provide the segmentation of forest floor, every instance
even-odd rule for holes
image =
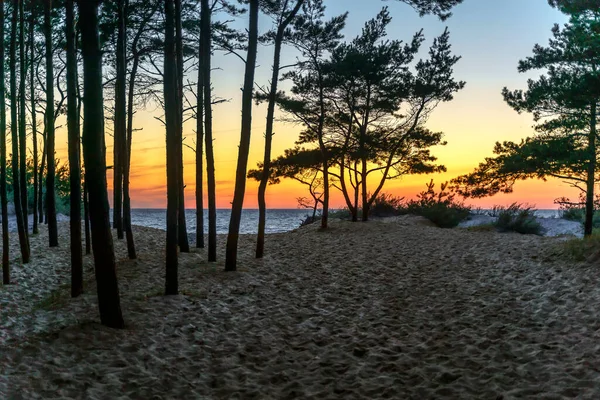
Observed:
[[[86,293],[77,299],[69,299],[68,227],[61,223],[61,247],[48,250],[46,228],[32,239],[33,258],[29,266],[13,266],[14,285],[0,287],[0,399],[59,398],[63,399],[320,398],[400,398],[404,399],[455,398],[511,399],[516,398],[600,398],[600,268],[590,263],[570,261],[560,239],[482,231],[438,229],[418,218],[406,216],[365,223],[333,221],[331,229],[321,232],[315,224],[291,232],[267,236],[265,259],[253,259],[253,236],[240,237],[239,273],[222,273],[224,237],[219,237],[219,263],[207,264],[205,248],[180,256],[180,295],[164,297],[164,231],[135,227],[139,260],[127,261],[124,241],[117,241],[118,273],[126,330],[114,330],[100,326],[90,256],[86,256]]]

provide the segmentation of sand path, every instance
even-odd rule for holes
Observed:
[[[267,258],[259,262],[252,258],[252,237],[242,237],[241,271],[233,274],[221,273],[222,264],[206,265],[204,250],[181,256],[181,296],[161,297],[163,281],[162,233],[142,228],[136,229],[141,259],[133,262],[120,259],[119,272],[127,330],[117,331],[99,327],[93,287],[81,299],[69,300],[54,311],[36,311],[37,317],[15,317],[24,327],[0,344],[0,392],[11,398],[128,398],[151,399],[186,398],[345,398],[506,398],[600,398],[600,319],[596,310],[600,300],[600,271],[596,266],[572,263],[555,251],[557,239],[490,232],[439,229],[422,224],[418,218],[403,217],[364,224],[334,221],[332,229],[321,233],[314,225],[290,233],[267,236]],[[126,256],[122,243],[118,244],[119,255]]]

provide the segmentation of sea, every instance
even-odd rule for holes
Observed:
[[[277,233],[286,232],[298,228],[307,215],[312,214],[312,210],[302,209],[268,209],[266,212],[266,224],[265,229],[266,233]],[[164,230],[166,226],[166,209],[132,209],[131,216],[133,225],[145,226]],[[258,220],[259,214],[258,209],[243,209],[240,228],[240,234],[256,234],[258,230]],[[231,209],[217,209],[217,234],[226,234],[228,230],[231,212]],[[196,209],[187,209],[186,214],[187,231],[191,233],[196,231]],[[208,210],[204,211],[204,224],[205,232],[208,233]]]
[[[312,210],[302,209],[268,209],[266,213],[266,225],[265,229],[266,233],[278,233],[290,231],[299,227],[301,223],[310,214],[312,214]],[[166,226],[166,209],[132,209],[132,224],[142,226],[160,229],[164,230]],[[258,217],[259,213],[257,209],[243,209],[240,230],[240,234],[256,234],[258,229]],[[227,234],[228,228],[231,213],[231,209],[217,209],[217,234]],[[196,231],[196,213],[195,209],[187,209],[186,213],[187,231],[191,233]],[[536,210],[536,216],[543,218],[556,218],[560,217],[559,210]],[[205,232],[208,232],[208,211],[205,209],[204,218],[204,222]],[[489,210],[480,210],[480,212],[491,211]]]

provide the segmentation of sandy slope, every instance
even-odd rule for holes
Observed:
[[[267,236],[267,258],[259,262],[252,258],[252,237],[242,237],[241,273],[221,273],[222,264],[206,265],[204,251],[181,255],[181,296],[161,297],[163,282],[162,233],[142,228],[136,229],[141,260],[127,262],[123,245],[119,243],[119,273],[127,330],[117,331],[99,327],[93,287],[81,299],[70,300],[57,311],[36,311],[33,316],[19,316],[28,309],[15,310],[14,321],[0,346],[0,392],[3,398],[128,398],[151,399],[192,398],[415,398],[600,398],[600,319],[596,310],[600,300],[600,271],[596,266],[571,263],[551,250],[557,243],[556,239],[463,230],[444,230],[428,226],[417,218],[404,217],[362,224],[335,221],[331,230],[321,233],[314,225],[290,233]],[[55,272],[68,282],[64,259],[53,258]],[[6,288],[0,290],[0,300],[6,297]]]

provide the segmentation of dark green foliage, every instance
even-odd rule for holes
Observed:
[[[471,208],[456,200],[455,199],[456,194],[450,190],[447,192],[448,182],[441,184],[439,192],[435,193],[435,185],[432,179],[426,186],[427,189],[418,194],[416,200],[412,200],[407,203],[406,209],[408,213],[423,216],[442,228],[451,228],[456,226],[462,221],[468,218]]]
[[[494,207],[497,212],[497,221],[493,224],[502,232],[517,232],[523,234],[531,234],[542,235],[542,228],[535,216],[535,210],[530,206],[514,203],[507,207]]]
[[[555,25],[552,30],[552,37],[547,48],[537,44],[533,49],[533,55],[519,62],[518,71],[523,72],[542,69],[546,72],[536,80],[531,79],[527,81],[528,90],[503,90],[504,99],[515,111],[532,113],[537,134],[518,143],[511,142],[497,143],[494,151],[495,157],[485,159],[473,173],[456,178],[453,182],[461,195],[472,197],[481,197],[501,192],[511,192],[514,184],[518,180],[553,177],[568,180],[585,193],[585,234],[590,235],[592,231],[595,176],[598,171],[597,161],[598,155],[596,140],[597,105],[600,100],[600,77],[598,73],[600,66],[600,35],[600,8],[585,0],[550,0],[550,4],[570,15],[569,23],[562,27]]]
[[[405,197],[399,197],[388,194],[382,193],[376,197],[369,211],[371,216],[378,217],[382,217],[395,216],[400,215],[406,213],[406,207],[403,202]]]
[[[561,211],[561,218],[572,221],[576,221],[579,222],[583,221],[583,219],[585,215],[585,210],[582,208],[574,207],[570,207],[572,208],[568,208]]]

